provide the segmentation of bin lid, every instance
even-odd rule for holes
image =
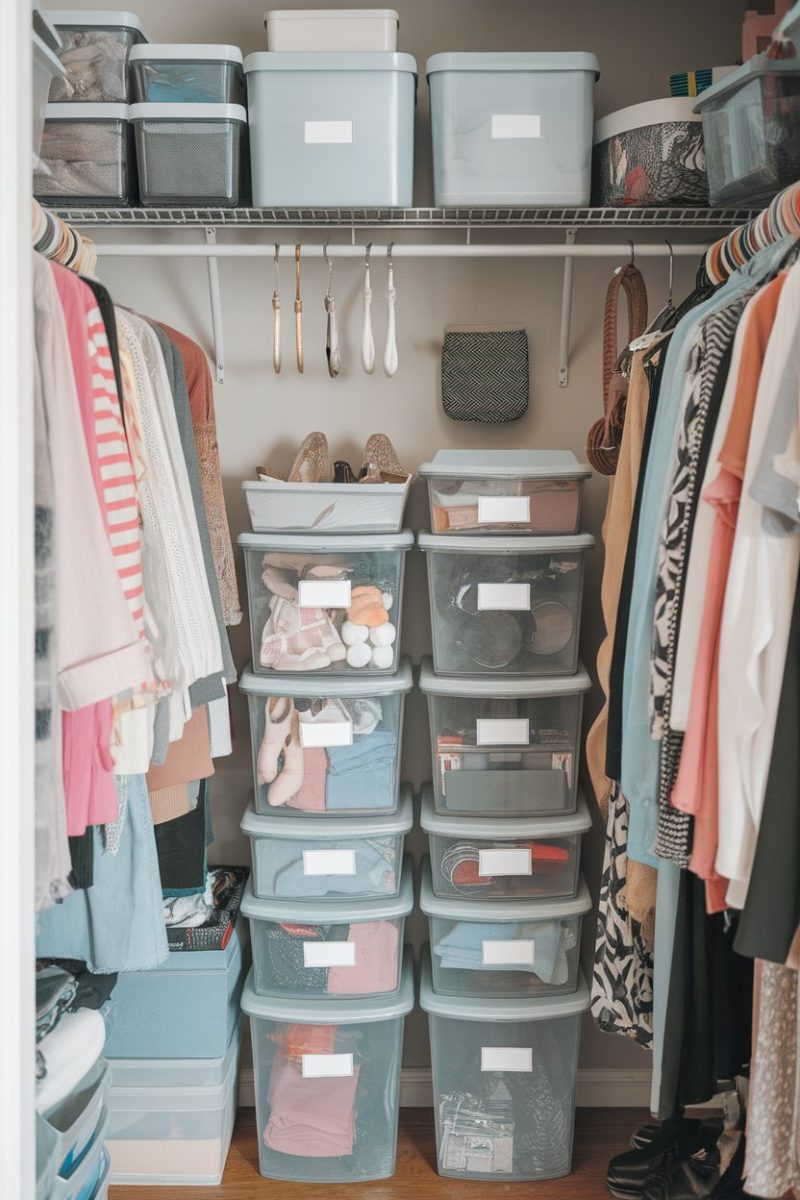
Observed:
[[[91,120],[130,120],[130,107],[123,103],[109,103],[99,102],[80,103],[63,102],[61,103],[48,103],[45,110],[45,119],[49,121],[56,120],[86,121]]]
[[[588,464],[581,463],[570,450],[473,450],[445,449],[437,451],[432,460],[421,465],[418,470],[419,476],[492,479],[496,478],[527,479],[550,478],[566,479],[589,478],[592,472]]]
[[[625,107],[600,118],[595,122],[593,140],[595,145],[630,131],[669,122],[696,122],[701,119],[695,114],[696,98],[679,96],[649,101]]]
[[[545,536],[461,535],[438,535],[422,531],[416,540],[423,551],[443,551],[473,554],[487,553],[542,554],[579,552],[591,549],[595,544],[595,537],[586,533],[561,536]]]
[[[389,71],[417,75],[417,65],[413,55],[390,51],[334,52],[330,53],[316,52],[285,52],[267,51],[251,53],[245,58],[244,65],[245,74],[263,71],[285,71],[289,72],[308,71],[322,72],[337,71],[347,72],[364,71]]]
[[[412,859],[410,855],[404,855],[399,896],[362,901],[352,899],[307,901],[262,899],[256,896],[249,881],[242,901],[241,914],[254,920],[296,923],[332,924],[389,919],[407,916],[413,909],[414,900]]]
[[[117,10],[83,10],[43,10],[44,18],[57,29],[81,28],[126,29],[136,33],[146,42],[146,36],[142,27],[141,18],[135,13]]]
[[[423,693],[438,696],[479,698],[540,698],[584,693],[592,687],[591,680],[583,665],[579,663],[576,673],[570,676],[542,677],[494,677],[490,676],[474,677],[455,677],[438,675],[434,672],[431,657],[424,657],[420,671],[419,688]]]
[[[255,991],[252,967],[246,979],[241,1001],[242,1010],[252,1017],[310,1024],[359,1024],[395,1019],[407,1015],[414,1007],[413,959],[410,946],[404,948],[400,988],[396,994],[365,999],[328,999],[314,998],[307,1000],[260,995]]]
[[[241,832],[250,838],[283,838],[303,840],[327,840],[351,837],[375,837],[409,832],[413,823],[412,789],[410,784],[401,784],[399,805],[397,813],[355,816],[296,817],[263,815],[256,813],[252,805],[248,806],[242,818],[240,826]]]
[[[353,697],[372,698],[410,691],[413,685],[413,677],[410,657],[404,656],[400,661],[398,670],[394,675],[365,677],[356,675],[335,677],[300,673],[260,675],[253,672],[251,663],[240,677],[238,685],[240,691],[249,695],[303,697]]]
[[[585,71],[592,72],[598,80],[600,75],[599,62],[595,55],[585,52],[451,52],[435,54],[426,61],[426,75],[449,71],[515,72]]]
[[[753,80],[766,76],[786,75],[791,77],[800,75],[800,60],[797,56],[787,59],[770,59],[765,52],[753,57],[704,91],[695,99],[694,112],[701,114],[707,108],[716,107],[719,101],[733,94]]]
[[[573,897],[544,899],[499,899],[486,901],[471,897],[437,897],[433,890],[430,858],[426,855],[422,860],[420,898],[420,908],[425,915],[460,921],[525,922],[557,920],[584,915],[592,910],[593,902],[585,879],[581,876],[577,895]]]
[[[222,61],[243,64],[243,53],[237,46],[217,44],[164,43],[149,43],[132,47],[129,57],[129,62],[142,61]]]
[[[146,102],[131,105],[129,109],[129,120],[136,121],[155,119],[178,120],[228,120],[247,124],[247,111],[243,106],[231,104],[199,103]]]
[[[268,10],[264,18],[265,27],[269,21],[301,20],[305,21],[324,20],[393,20],[399,24],[399,16],[397,11],[386,9],[338,9],[329,9]]]
[[[466,817],[458,815],[448,816],[435,813],[432,784],[428,782],[422,785],[421,826],[426,832],[451,837],[472,837],[482,840],[516,840],[530,838],[546,839],[572,835],[583,835],[592,828],[592,820],[585,798],[579,793],[576,813],[551,816],[517,817]]]
[[[588,1010],[590,1003],[590,991],[581,971],[576,992],[568,995],[511,998],[485,997],[460,997],[437,994],[433,988],[430,948],[426,943],[422,951],[420,1005],[423,1010],[431,1014],[458,1019],[500,1022],[549,1020],[578,1015]]]
[[[405,529],[397,533],[331,534],[279,534],[244,532],[237,537],[237,545],[247,549],[270,551],[308,551],[333,554],[344,552],[363,552],[409,549],[414,543],[414,536],[411,530]]]

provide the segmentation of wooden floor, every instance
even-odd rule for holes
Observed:
[[[257,1138],[254,1109],[240,1110],[223,1182],[218,1188],[149,1188],[118,1186],[110,1188],[110,1200],[290,1200],[417,1200],[479,1200],[488,1186],[482,1182],[440,1178],[436,1173],[436,1158],[431,1109],[401,1109],[397,1173],[392,1180],[356,1185],[304,1185],[267,1181],[259,1174]],[[627,1148],[630,1134],[650,1118],[644,1110],[612,1108],[594,1109],[582,1108],[577,1110],[573,1171],[567,1178],[537,1184],[493,1182],[485,1195],[496,1200],[609,1200],[604,1181],[609,1158]]]

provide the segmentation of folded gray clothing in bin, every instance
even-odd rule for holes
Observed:
[[[576,940],[572,925],[555,922],[490,923],[461,921],[455,924],[448,933],[434,945],[433,951],[440,959],[442,968],[491,971],[521,970],[537,975],[543,982],[557,986],[565,984],[569,975],[566,952],[574,947]],[[532,964],[499,965],[483,962],[482,944],[484,940],[530,940],[535,944]]]
[[[57,119],[45,124],[41,146],[41,156],[54,171],[62,162],[85,166],[88,161],[100,166],[120,163],[122,135],[119,120],[99,121],[67,120]]]
[[[127,39],[109,30],[82,30],[70,31],[63,28],[60,32],[62,46],[59,57],[67,76],[53,80],[50,96],[51,103],[69,100],[84,102],[118,102],[124,98],[123,84],[128,50]]]
[[[359,839],[355,844],[357,869],[354,875],[304,875],[303,852],[298,843],[278,838],[270,840],[268,854],[259,856],[258,875],[274,895],[288,897],[302,896],[311,897],[334,895],[357,895],[367,891],[381,894],[396,891],[397,883],[395,872],[395,837]],[[353,850],[353,841],[325,840],[325,850]]]

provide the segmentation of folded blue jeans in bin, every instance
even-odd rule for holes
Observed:
[[[496,971],[520,970],[537,975],[543,982],[558,986],[566,983],[568,977],[567,950],[575,946],[575,936],[571,927],[560,922],[503,923],[469,922],[458,922],[433,947],[434,952],[441,960],[441,967],[449,969]],[[530,940],[535,944],[532,964],[499,965],[484,963],[482,949],[483,940]]]
[[[393,733],[385,730],[376,730],[367,737],[357,738],[351,746],[327,748],[328,768],[325,793],[326,809],[335,810],[389,808],[394,802],[393,787],[396,741]]]
[[[352,875],[304,875],[303,853],[298,842],[276,838],[270,840],[267,864],[259,863],[258,876],[266,876],[266,883],[273,895],[287,897],[321,897],[331,895],[393,894],[397,889],[395,869],[395,837],[389,836],[350,841],[326,840],[324,844],[326,850],[356,850],[356,873]]]

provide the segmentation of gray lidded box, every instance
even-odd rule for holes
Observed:
[[[132,47],[129,63],[134,102],[220,104],[246,105],[246,91],[241,50],[231,45],[198,44],[149,44]]]
[[[190,207],[207,204],[223,207],[236,207],[240,202],[246,149],[247,113],[243,106],[231,104],[148,103],[130,105],[130,119],[135,131],[140,197],[143,206]]]
[[[130,123],[130,107],[123,103],[50,103],[46,106],[38,166],[33,172],[33,193],[47,204],[62,202],[77,205],[128,205],[136,202],[136,164],[133,129]]]
[[[438,676],[432,670],[431,659],[422,660],[419,689],[427,695],[432,748],[434,805],[437,813],[492,817],[541,816],[575,812],[583,697],[592,685],[588,675],[580,665],[575,675],[552,678],[470,678]]]

